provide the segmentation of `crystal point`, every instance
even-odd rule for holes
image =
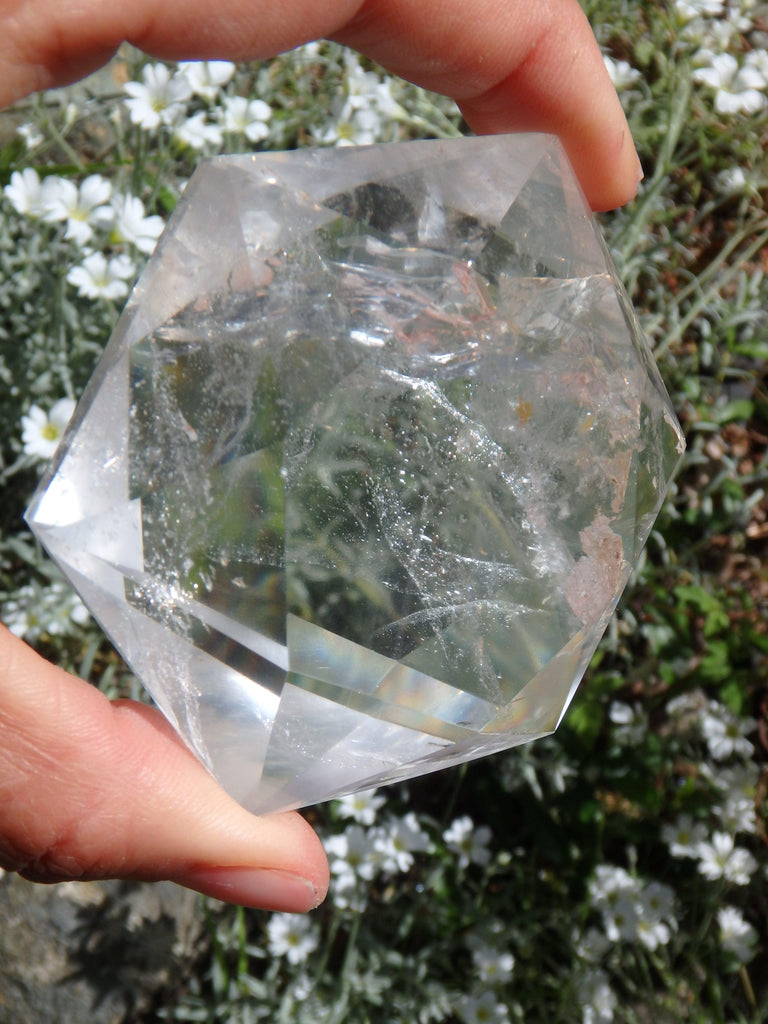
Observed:
[[[196,172],[130,299],[54,462],[27,514],[28,522],[185,740],[234,797],[255,812],[291,808],[454,764],[550,733],[562,718],[651,528],[683,446],[682,435],[637,321],[560,145],[548,136],[523,135],[213,159]]]

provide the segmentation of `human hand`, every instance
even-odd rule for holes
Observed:
[[[315,38],[331,38],[354,47],[397,74],[457,100],[470,127],[476,132],[547,131],[560,136],[592,208],[599,210],[621,205],[635,195],[641,174],[630,131],[586,17],[575,0],[409,0],[292,0],[277,4],[262,0],[167,0],[160,6],[153,0],[116,3],[111,0],[5,0],[0,6],[0,105],[8,104],[26,93],[68,83],[104,64],[124,39],[161,59],[222,58],[234,60],[266,58]]]
[[[307,823],[295,812],[255,818],[230,798],[177,738],[158,710],[130,701],[109,702],[99,690],[46,662],[0,625],[0,867],[41,882],[115,877],[146,880],[168,879],[226,901],[270,909],[299,912],[312,909],[324,898],[328,883],[328,866],[321,844]]]
[[[0,6],[0,106],[29,92],[71,82],[104,63],[124,39],[161,58],[265,58],[321,35],[351,45],[402,76],[457,99],[471,128],[482,134],[533,129],[561,136],[588,198],[596,210],[627,202],[636,191],[640,171],[629,130],[590,28],[575,0],[474,0],[471,12],[461,0],[301,0],[275,5],[262,0],[167,0],[160,9],[153,0],[116,4],[108,0],[5,0]],[[40,881],[113,876],[148,880],[166,878],[232,902],[284,910],[307,910],[323,899],[328,883],[327,863],[317,838],[297,814],[254,818],[230,799],[179,741],[158,711],[130,702],[111,703],[95,689],[46,663],[0,626],[0,866]]]

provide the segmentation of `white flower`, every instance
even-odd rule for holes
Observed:
[[[339,888],[349,888],[355,885],[358,878],[369,880],[373,878],[379,865],[378,856],[374,856],[374,843],[372,838],[364,829],[357,825],[350,825],[342,835],[333,836],[326,840],[325,847],[329,861],[331,873],[337,877]]]
[[[273,914],[267,926],[267,939],[269,951],[273,956],[285,956],[290,964],[297,965],[305,961],[319,944],[318,934],[313,930],[313,924],[310,918],[301,915],[287,914]]]
[[[369,886],[362,882],[357,882],[353,885],[348,884],[349,879],[342,876],[333,876],[329,887],[330,901],[336,908],[352,911],[356,913],[362,913],[367,909],[369,894]]]
[[[631,705],[622,702],[614,701],[609,708],[609,718],[612,723],[622,725],[631,724],[635,716],[635,712]]]
[[[157,128],[160,124],[171,125],[184,115],[184,103],[190,98],[192,90],[188,78],[183,74],[172,75],[169,69],[164,64],[159,63],[143,67],[142,76],[143,82],[130,81],[125,84],[124,90],[130,98],[125,101],[132,122],[148,130]]]
[[[735,57],[729,53],[707,53],[701,52],[698,59],[707,61],[708,65],[694,69],[692,76],[694,80],[704,83],[715,91],[715,109],[720,113],[753,113],[763,108],[766,104],[766,98],[760,90],[765,88],[765,80],[755,68],[745,65],[740,67]]]
[[[52,636],[71,633],[73,624],[81,626],[88,621],[89,613],[77,595],[62,581],[54,581],[44,588],[26,586],[19,589],[13,599],[7,602],[2,609],[3,619],[8,629],[17,636],[32,642],[43,634]]]
[[[704,772],[724,795],[724,803],[716,812],[730,833],[744,832],[755,833],[757,829],[755,802],[756,789],[759,777],[759,768],[752,760],[746,763],[723,767],[718,766],[716,771]]]
[[[373,90],[362,93],[354,93],[350,88],[349,101],[352,106],[361,109],[367,108],[374,109],[381,118],[396,118],[404,116],[404,110],[397,102],[392,95],[392,81],[389,77],[377,82]]]
[[[611,942],[622,941],[632,942],[637,938],[638,922],[638,915],[635,901],[629,893],[622,893],[602,906],[603,927],[608,938]]]
[[[320,56],[320,44],[316,40],[311,42],[301,45],[291,51],[291,56],[294,61],[299,64],[307,64],[316,62]]]
[[[490,862],[491,854],[487,848],[492,836],[490,828],[486,826],[475,828],[471,818],[467,816],[463,816],[454,820],[450,827],[443,833],[443,838],[449,850],[459,855],[459,867],[463,869],[467,867],[472,863],[484,866]]]
[[[152,252],[163,229],[164,225],[161,217],[157,215],[145,216],[145,208],[140,198],[129,195],[118,195],[113,198],[111,206],[114,216],[110,239],[114,243],[126,242],[134,245],[139,251],[148,255]]]
[[[86,298],[120,299],[128,294],[128,281],[135,275],[136,267],[126,255],[118,255],[108,260],[101,252],[94,252],[85,257],[81,264],[72,268],[67,275],[67,281],[78,289],[78,294]]]
[[[661,832],[662,837],[669,847],[671,855],[677,857],[698,857],[698,849],[701,842],[705,840],[708,833],[706,827],[703,823],[695,822],[690,815],[680,815],[674,824],[663,826]]]
[[[304,973],[294,978],[291,987],[291,993],[294,999],[301,1002],[309,997],[314,987],[314,980]]]
[[[508,1011],[506,1006],[498,1001],[492,991],[486,991],[479,997],[466,995],[462,997],[457,1007],[458,1014],[466,1024],[505,1024],[508,1020]]]
[[[31,588],[21,588],[17,593],[15,598],[7,601],[2,610],[2,622],[12,634],[20,638],[30,635],[30,639],[34,639],[33,632],[37,624],[31,610],[31,603],[26,600],[27,591],[31,592]]]
[[[17,132],[23,139],[28,150],[34,149],[44,141],[44,137],[35,124],[28,122],[17,126]]]
[[[371,108],[363,108],[357,109],[349,105],[344,107],[338,116],[324,131],[315,134],[316,140],[322,144],[331,144],[341,147],[357,145],[369,145],[378,141],[382,128],[382,118],[379,112]]]
[[[638,896],[638,902],[641,914],[648,918],[664,918],[674,922],[674,908],[675,900],[673,890],[665,884],[655,881],[651,881],[641,890]]]
[[[615,731],[616,735],[628,743],[638,743],[647,732],[647,715],[642,707],[638,705],[633,706],[623,702],[613,701],[609,709],[609,719],[618,727]]]
[[[64,581],[52,583],[43,594],[42,600],[38,600],[38,619],[41,630],[46,632],[50,635],[62,635],[71,631],[72,623],[83,626],[88,620],[89,614],[87,609],[80,599]]]
[[[587,962],[596,963],[600,961],[608,950],[611,944],[602,932],[596,928],[590,928],[576,941],[576,949],[577,955]]]
[[[736,29],[741,33],[745,34],[756,28],[755,17],[758,13],[756,9],[760,3],[760,0],[731,0],[729,7],[729,17],[733,22]]]
[[[355,54],[346,54],[345,95],[338,98],[332,109],[333,118],[330,124],[313,132],[318,142],[337,146],[368,145],[380,140],[387,121],[395,121],[404,117],[404,111],[392,95],[392,81],[388,78],[382,79],[373,71],[364,71]]]
[[[599,908],[613,903],[626,894],[633,895],[638,891],[638,885],[635,879],[624,869],[616,866],[605,864],[601,864],[596,867],[594,875],[589,884],[590,895],[594,905]]]
[[[24,454],[39,459],[48,459],[55,453],[60,439],[75,408],[75,402],[69,398],[63,398],[56,402],[47,415],[38,405],[32,405],[26,415],[22,417],[22,439]]]
[[[261,100],[256,99],[249,101],[243,97],[225,97],[223,109],[222,122],[225,131],[244,135],[252,142],[257,142],[267,138],[269,134],[268,122],[271,117],[272,111],[268,104]]]
[[[724,707],[714,704],[714,708],[702,716],[701,729],[712,757],[719,762],[735,755],[749,759],[754,751],[753,745],[745,738],[745,734],[754,730],[757,724],[753,718],[739,719]]]
[[[722,13],[724,0],[675,0],[674,6],[676,11],[681,19],[686,22],[698,17],[715,17]]]
[[[472,950],[473,961],[481,981],[489,983],[504,982],[511,976],[515,961],[513,956],[509,951],[497,949],[491,946],[483,944],[476,944]]]
[[[374,849],[379,857],[382,870],[387,874],[409,871],[414,862],[413,853],[427,850],[430,845],[429,838],[421,829],[414,813],[410,812],[405,817],[393,819],[383,826],[373,830]]]
[[[617,1003],[617,999],[609,985],[607,976],[604,971],[597,969],[585,972],[579,979],[578,988],[578,997],[579,1003],[582,1007],[582,1015],[583,1024],[611,1024]]]
[[[735,167],[719,172],[716,179],[719,190],[726,196],[739,195],[745,192],[749,186],[743,168]]]
[[[697,689],[692,691],[686,692],[668,701],[667,706],[667,713],[671,716],[683,718],[692,717],[695,721],[705,711],[709,703],[703,691]]]
[[[742,963],[747,963],[755,954],[755,947],[758,936],[753,926],[746,922],[738,909],[725,906],[718,911],[717,916],[720,932],[720,942],[723,949],[732,954]]]
[[[756,73],[762,81],[762,86],[755,84],[755,88],[768,88],[768,50],[760,48],[755,48],[747,53],[744,59],[744,68]],[[757,77],[753,80],[757,83]]]
[[[365,72],[357,55],[351,52],[346,52],[344,60],[345,70],[344,78],[347,94],[359,106],[368,106],[371,100],[375,98],[377,89],[381,82],[377,74],[372,71]]]
[[[78,595],[72,593],[70,598],[69,617],[76,625],[83,626],[90,620],[90,614],[87,608]]]
[[[42,633],[46,632],[43,620],[44,616],[40,614],[39,602],[34,600],[38,596],[31,587],[26,587],[19,590],[15,599],[7,602],[3,610],[3,622],[12,634],[20,638],[26,638],[32,642]]]
[[[377,795],[376,789],[371,789],[341,797],[336,803],[336,809],[339,815],[344,818],[352,818],[361,825],[369,826],[373,824],[377,812],[386,802],[385,796]]]
[[[65,129],[70,128],[75,122],[79,116],[79,110],[77,104],[71,100],[66,106],[64,112],[63,122]]]
[[[654,950],[660,945],[664,945],[669,941],[671,934],[677,923],[673,913],[674,895],[670,888],[658,882],[651,882],[641,891],[636,902],[637,918],[637,939],[650,950]]]
[[[385,117],[397,117],[403,115],[403,110],[393,97],[391,91],[392,81],[389,77],[382,79],[373,71],[364,71],[357,56],[348,52],[345,56],[345,81],[347,96],[347,104],[354,110],[367,109],[376,109],[379,114]]]
[[[675,896],[669,887],[657,882],[650,882],[644,886],[622,869],[602,864],[597,869],[590,885],[590,891],[594,905],[601,910],[605,934],[611,942],[622,941],[630,942],[639,941],[651,950],[668,941],[672,932],[677,926],[673,911]],[[606,951],[598,946],[599,955]]]
[[[702,842],[698,844],[699,870],[706,878],[713,880],[723,878],[735,884],[748,885],[752,873],[757,869],[757,863],[752,855],[746,850],[735,846],[733,837],[726,833],[714,832],[711,842]]]
[[[220,60],[218,61],[197,61],[183,62],[179,64],[179,71],[187,80],[193,93],[212,103],[217,97],[221,88],[231,80],[236,70],[235,64],[228,61]]]
[[[46,178],[42,183],[37,173],[33,168],[26,168],[21,171],[14,171],[11,176],[10,183],[4,187],[4,194],[14,207],[18,213],[34,218],[40,217],[45,213],[48,194],[54,185],[59,179],[52,177]]]
[[[206,145],[221,146],[223,139],[222,132],[218,125],[207,122],[207,114],[203,110],[189,118],[178,123],[173,130],[174,137],[186,145],[197,150],[203,150]]]
[[[607,55],[602,56],[612,82],[617,91],[627,88],[642,78],[641,72],[630,65],[627,61],[621,60],[617,60]]]
[[[87,176],[78,189],[73,182],[62,178],[56,179],[46,191],[44,220],[54,222],[66,221],[67,227],[65,237],[73,239],[81,245],[87,244],[93,234],[93,225],[105,226],[111,218],[111,211],[108,205],[111,193],[111,184],[99,174]]]
[[[716,770],[707,772],[708,777],[730,797],[737,798],[737,797],[746,798],[753,801],[760,776],[760,768],[752,761],[744,763],[739,763],[728,766],[717,766]]]
[[[757,820],[754,799],[736,794],[728,794],[721,808],[714,808],[721,822],[731,834],[742,832],[753,834],[757,832]]]
[[[727,51],[736,44],[738,33],[734,19],[729,18],[701,22],[701,31],[698,35],[701,45],[708,50],[718,53]],[[695,25],[691,23],[691,31],[685,33],[695,40],[696,36]]]

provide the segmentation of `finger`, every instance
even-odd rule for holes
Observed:
[[[305,912],[320,903],[328,885],[327,861],[317,836],[299,815],[291,813],[258,818],[246,812],[226,794],[184,746],[156,710],[131,702],[110,703],[98,690],[47,663],[0,626],[0,865],[37,881],[115,877],[148,880],[169,879],[224,900],[271,909]]]
[[[371,0],[338,35],[341,40],[370,55],[400,75],[457,100],[470,127],[480,135],[514,131],[545,131],[560,136],[592,209],[608,209],[623,204],[636,194],[642,172],[626,118],[588,21],[576,0],[540,0],[536,3],[477,0],[470,6],[458,0],[431,0],[429,17],[424,14],[424,6],[407,0]]]
[[[640,170],[628,126],[589,25],[576,0],[473,0],[471,6],[464,0],[294,0],[280,5],[261,0],[167,0],[160,9],[154,0],[135,0],[130,4],[115,4],[110,0],[10,0],[0,13],[0,103],[7,103],[26,92],[62,83],[99,66],[124,38],[154,55],[166,58],[265,58],[312,38],[331,37],[347,43],[406,78],[458,99],[470,125],[481,134],[523,130],[549,131],[561,136],[591,205],[600,210],[627,202],[637,191]]]
[[[260,0],[167,0],[160,6],[153,0],[132,0],[131,4],[102,0],[3,0],[0,10],[0,104],[6,104],[31,91],[49,88],[69,82],[103,64],[124,40],[153,55],[166,59],[226,58],[233,60],[262,59],[292,48],[307,40],[328,36],[353,17],[361,0],[287,0],[282,5]]]

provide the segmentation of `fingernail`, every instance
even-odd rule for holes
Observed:
[[[181,884],[226,902],[268,910],[302,913],[316,908],[323,899],[309,880],[293,874],[274,869],[230,868],[213,868],[189,872],[175,880]]]
[[[637,164],[637,175],[638,185],[644,178],[644,172],[640,158],[636,152]]]

